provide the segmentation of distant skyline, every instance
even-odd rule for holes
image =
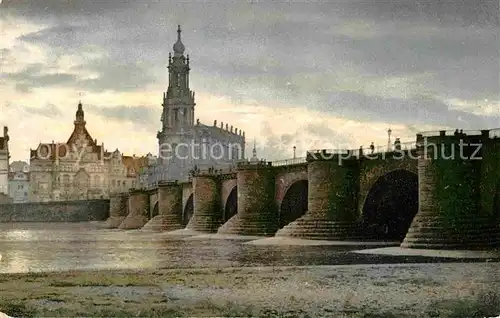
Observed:
[[[500,36],[499,1],[444,1],[412,0],[386,1],[359,0],[309,3],[208,1],[175,2],[159,1],[124,1],[2,0],[0,6],[0,124],[9,126],[12,161],[19,160],[29,161],[29,149],[37,147],[39,142],[65,142],[71,133],[78,100],[82,100],[89,133],[109,150],[119,149],[127,155],[158,154],[156,133],[160,128],[162,94],[168,86],[167,58],[176,39],[177,24],[181,24],[183,41],[191,63],[190,86],[196,93],[196,117],[209,126],[216,120],[246,131],[248,158],[256,137],[259,155],[269,160],[291,158],[296,144],[298,156],[303,156],[307,149],[368,146],[373,141],[379,146],[387,143],[387,129],[391,127],[394,137],[412,136],[419,131],[446,129],[487,129],[500,127],[500,55],[498,41]]]

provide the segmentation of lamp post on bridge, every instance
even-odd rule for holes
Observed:
[[[391,136],[392,130],[389,128],[387,132],[388,134],[388,149],[386,150],[391,151],[392,146],[391,141]]]
[[[296,147],[294,144],[293,149],[293,159],[297,158],[296,157]]]

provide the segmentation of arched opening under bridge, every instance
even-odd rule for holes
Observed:
[[[191,194],[188,199],[185,205],[183,212],[182,222],[183,226],[187,226],[190,220],[193,215],[194,211],[193,194]]]
[[[235,186],[230,193],[226,202],[224,212],[224,219],[223,217],[224,222],[226,222],[237,213],[237,187]]]
[[[371,188],[363,205],[363,230],[370,238],[380,240],[394,240],[403,241],[413,219],[418,211],[418,176],[414,173],[407,170],[396,170],[386,174],[379,178]]]
[[[158,202],[156,202],[152,211],[151,214],[150,218],[152,219],[153,218],[159,214],[159,211]]]
[[[279,224],[280,228],[281,228],[301,217],[301,216],[305,214],[308,208],[308,180],[300,180],[295,182],[289,187],[284,196],[281,204],[279,216]]]

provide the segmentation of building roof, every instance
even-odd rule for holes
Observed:
[[[91,153],[97,153],[99,161],[103,153],[101,145],[97,145],[97,140],[93,139],[92,137],[85,127],[86,122],[84,120],[83,106],[82,106],[81,101],[78,105],[78,109],[76,113],[76,119],[74,122],[74,127],[73,131],[68,139],[66,143],[40,143],[35,150],[30,149],[30,159],[39,159],[54,160],[58,158],[61,159],[65,158],[75,147],[82,143],[92,147]]]

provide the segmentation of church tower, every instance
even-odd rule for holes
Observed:
[[[173,46],[174,55],[169,54],[169,63],[168,67],[169,75],[169,84],[167,90],[163,95],[163,105],[162,125],[163,131],[174,132],[179,132],[188,130],[194,126],[194,94],[189,87],[189,54],[186,58],[184,55],[185,48],[181,40],[181,30],[179,24],[177,32],[177,41]]]
[[[189,153],[189,147],[185,147],[194,139],[194,92],[189,89],[189,55],[184,56],[185,48],[181,40],[181,29],[179,24],[177,32],[177,40],[173,47],[173,56],[169,52],[168,72],[169,78],[167,91],[163,93],[163,101],[162,105],[163,109],[161,119],[162,125],[162,129],[157,135],[159,146],[159,162],[162,175],[159,179],[162,180],[172,179],[173,180],[185,177],[183,172],[189,170],[192,163],[192,159]],[[184,146],[178,147],[182,143]]]

